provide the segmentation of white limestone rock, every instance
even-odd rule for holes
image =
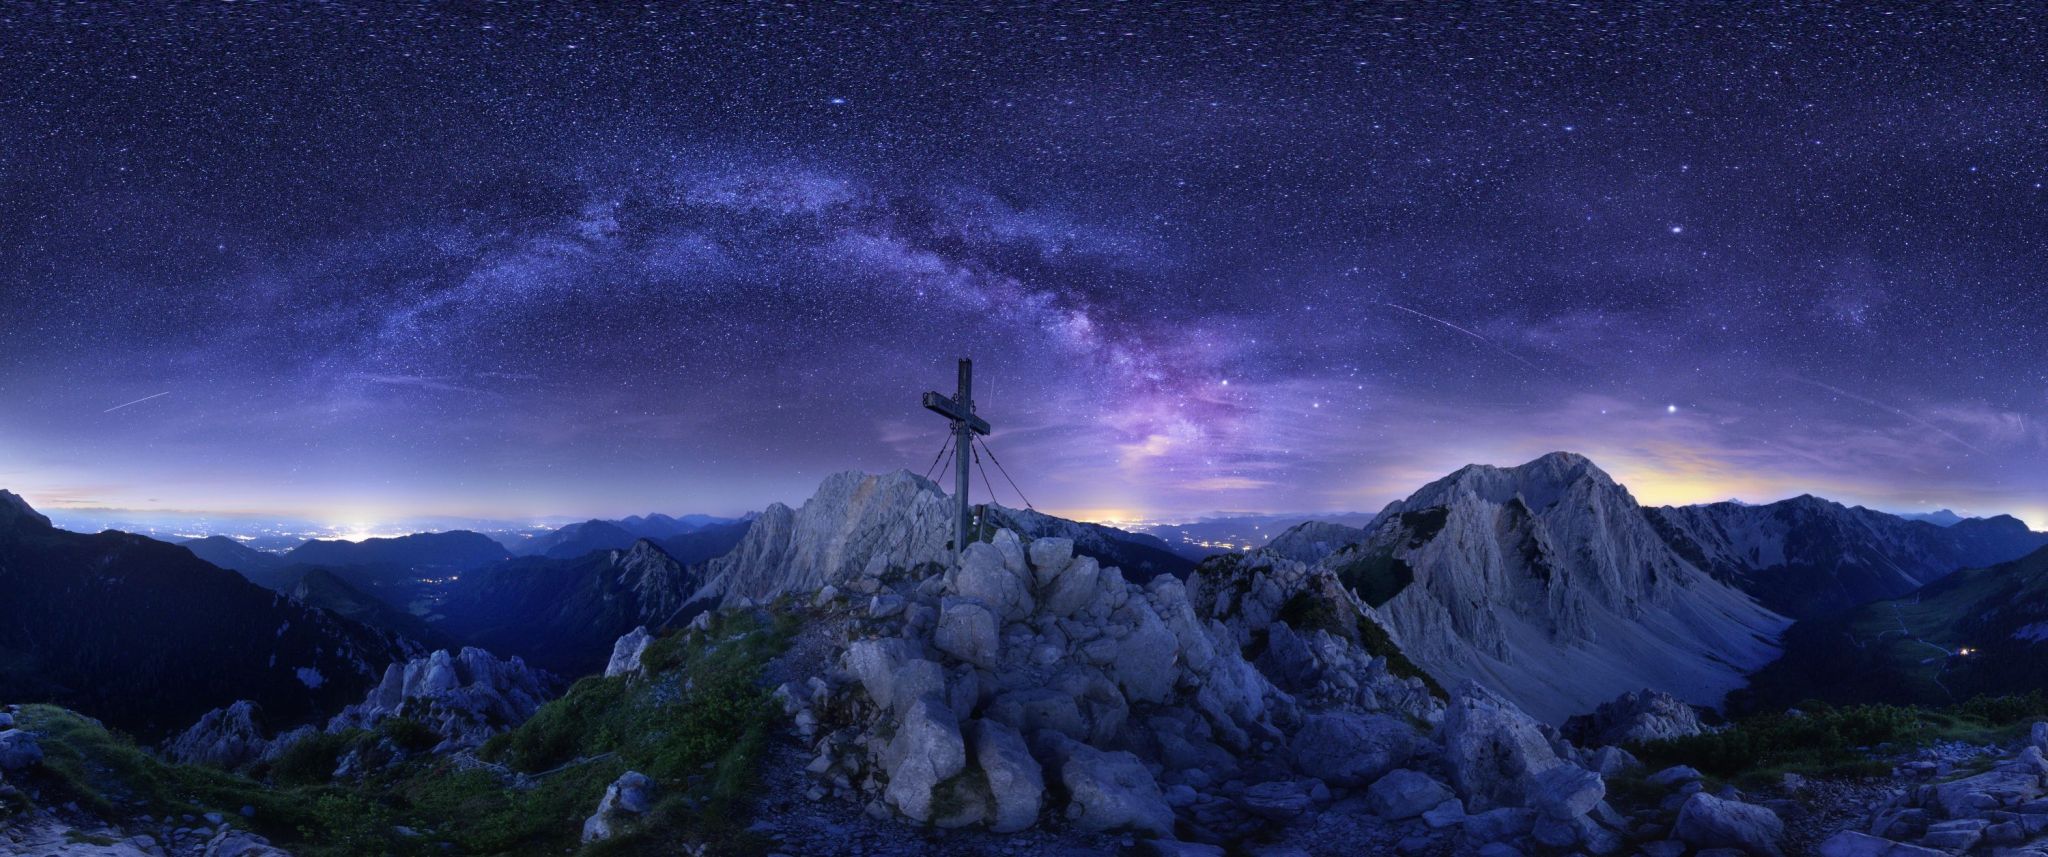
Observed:
[[[1150,773],[1136,756],[1125,751],[1106,752],[1084,744],[1069,741],[1062,749],[1061,780],[1070,796],[1066,816],[1079,829],[1092,831],[1129,830],[1163,836],[1171,835],[1175,817]]]
[[[983,603],[1004,622],[1018,621],[1030,615],[1037,607],[1031,592],[1031,574],[1027,571],[1021,572],[1010,567],[1011,557],[992,543],[978,542],[969,546],[952,578],[952,588],[957,595]],[[1023,554],[1013,534],[1001,529],[996,537],[1009,536],[1004,542],[1015,552],[1015,562],[1021,565]]]
[[[434,752],[479,746],[491,736],[521,724],[535,713],[548,697],[549,678],[527,667],[521,658],[498,659],[482,649],[466,647],[456,654],[441,649],[421,658],[388,667],[381,683],[361,703],[347,707],[328,722],[327,731],[338,732],[353,728],[371,728],[384,718],[402,716],[420,721],[444,739]]]
[[[636,771],[628,771],[608,786],[595,812],[585,820],[582,830],[582,841],[588,843],[608,839],[617,834],[617,825],[627,818],[643,815],[652,809],[655,784],[652,779]]]
[[[1100,570],[1098,563],[1090,556],[1077,556],[1056,576],[1051,585],[1051,591],[1046,597],[1046,610],[1058,617],[1069,617],[1085,612],[1098,599]]]
[[[1611,701],[1602,704],[1593,713],[1572,717],[1566,724],[1564,731],[1582,746],[1593,747],[1671,739],[1700,734],[1704,729],[1694,707],[1670,693],[1646,688],[1625,693]]]
[[[1503,700],[1469,681],[1457,690],[1445,714],[1441,730],[1445,758],[1455,785],[1468,799],[1468,805],[1499,806],[1526,806],[1539,775],[1566,762],[1558,757],[1551,744],[1533,720]]]
[[[236,770],[262,759],[271,743],[264,738],[258,723],[258,707],[253,701],[242,700],[204,714],[197,723],[168,742],[164,748],[165,756],[176,763],[206,765],[227,770]]]
[[[942,783],[961,773],[966,764],[965,744],[954,712],[940,699],[928,695],[912,701],[899,721],[896,733],[889,743],[883,763],[888,775],[888,785],[883,795],[890,805],[911,820],[921,823],[933,820],[933,791]]]
[[[650,634],[645,626],[638,626],[617,640],[604,673],[606,677],[633,676],[642,673],[642,658],[647,648],[656,638]]]
[[[1035,825],[1044,801],[1045,784],[1042,770],[1017,731],[999,722],[978,719],[968,725],[964,736],[976,765],[985,776],[992,803],[991,830],[1002,833],[1021,831]]]
[[[1033,576],[1033,585],[1041,589],[1050,586],[1067,568],[1074,558],[1074,540],[1067,538],[1045,537],[1032,540],[1028,549]]]
[[[1784,833],[1782,820],[1768,808],[1716,797],[1700,791],[1688,798],[1681,808],[1673,828],[1673,836],[1696,848],[1734,848],[1759,857],[1782,857],[1781,843]]]
[[[1422,736],[1400,718],[1343,712],[1327,712],[1309,715],[1292,737],[1290,744],[1296,768],[1333,786],[1363,787],[1381,778],[1413,757],[1423,744]]]
[[[1001,653],[1000,623],[996,614],[989,606],[978,600],[949,595],[941,603],[938,625],[934,633],[933,644],[942,651],[979,667],[992,669],[999,665]]]
[[[20,729],[0,730],[0,771],[19,771],[42,763],[44,754],[34,734]]]
[[[901,569],[951,562],[950,544],[954,523],[954,504],[936,484],[904,470],[878,476],[850,471],[829,476],[800,510],[774,503],[756,518],[738,547],[706,564],[704,584],[692,601],[745,599],[761,604],[787,593],[814,592],[827,584],[844,587],[876,566]]]

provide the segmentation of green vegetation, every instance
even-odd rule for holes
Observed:
[[[1339,602],[1303,591],[1289,598],[1282,606],[1276,617],[1301,633],[1308,634],[1321,630],[1359,645],[1373,656],[1385,658],[1390,672],[1399,677],[1421,679],[1431,693],[1439,698],[1449,698],[1439,682],[1405,656],[1383,627],[1367,616],[1350,608],[1349,602]]]
[[[712,842],[715,854],[764,851],[744,831],[744,800],[754,781],[755,767],[779,712],[761,682],[763,668],[786,647],[796,617],[785,610],[774,625],[752,616],[728,616],[705,634],[666,637],[650,647],[648,678],[630,684],[623,679],[585,678],[519,728],[492,739],[474,760],[423,754],[440,740],[427,726],[411,719],[385,720],[374,729],[310,736],[249,777],[203,767],[168,764],[88,718],[51,706],[27,706],[20,716],[23,726],[42,734],[45,799],[74,800],[107,818],[219,812],[296,853],[317,857],[348,854],[561,854],[578,852],[582,820],[595,809],[607,785],[627,770],[640,770],[660,784],[660,799],[651,813],[612,841],[583,851],[598,854],[681,854],[686,842]],[[395,747],[412,758],[351,783],[329,781],[339,761],[353,751],[375,758]]]
[[[1777,709],[1812,696],[1839,705],[1870,702],[1933,706],[1953,705],[1979,696],[1998,697],[2048,686],[2048,659],[2040,658],[2036,637],[2048,618],[2048,548],[1990,568],[1957,571],[1904,598],[1869,603],[1837,616],[1798,622],[1784,636],[1785,655],[1752,678],[1749,688],[1729,698],[1730,707],[1737,711]]]
[[[1404,678],[1418,678],[1423,682],[1431,694],[1441,699],[1448,699],[1448,693],[1437,680],[1405,656],[1382,626],[1362,614],[1357,623],[1360,644],[1372,655],[1385,658],[1390,672]]]
[[[2048,698],[2038,691],[2025,696],[1977,698],[1961,705],[1939,708],[1870,704],[1839,707],[1811,699],[1790,712],[1756,715],[1740,719],[1722,731],[1638,745],[1630,749],[1652,770],[1679,764],[1691,765],[1706,774],[1750,786],[1771,782],[1786,772],[1833,778],[1886,776],[1893,764],[1875,756],[1943,740],[1987,743],[2013,739],[2030,721],[2048,716]]]
[[[1368,605],[1376,608],[1383,605],[1413,582],[1414,578],[1413,570],[1405,561],[1384,552],[1375,552],[1367,555],[1353,557],[1335,569],[1340,581],[1355,592]]]

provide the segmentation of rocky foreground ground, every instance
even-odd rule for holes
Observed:
[[[1631,693],[1558,730],[1475,684],[1442,690],[1408,664],[1378,618],[1329,572],[1271,555],[1209,561],[1184,581],[1167,575],[1134,584],[1054,537],[1027,542],[1003,530],[952,565],[899,569],[875,562],[863,573],[772,604],[733,603],[668,636],[637,631],[618,641],[608,672],[543,707],[547,678],[474,649],[397,664],[367,700],[318,727],[265,736],[249,706],[222,708],[144,759],[82,753],[72,744],[96,732],[83,718],[37,707],[0,713],[0,852],[43,854],[256,855],[284,853],[509,853],[1054,854],[1288,855],[1399,854],[1891,855],[2048,852],[2048,723],[2013,741],[1869,749],[1889,775],[1811,780],[1790,774],[1747,793],[1682,764],[1648,770],[1628,748],[1701,732],[1694,708],[1656,692]],[[346,829],[360,848],[293,834],[273,816],[300,811],[284,794],[350,795],[374,821]],[[121,766],[176,785],[193,812],[139,811],[161,805],[110,789],[100,775]],[[507,845],[436,807],[504,805],[540,832]],[[316,784],[283,788],[288,770],[316,762]],[[457,781],[467,803],[434,797]]]

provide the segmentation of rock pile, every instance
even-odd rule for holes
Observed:
[[[369,728],[387,717],[407,717],[422,723],[444,739],[433,751],[478,747],[491,736],[524,722],[547,700],[551,679],[527,667],[519,657],[500,659],[481,649],[466,646],[456,655],[442,649],[404,664],[390,664],[377,688],[362,703],[348,707],[330,721],[326,731],[335,732],[350,728]]]
[[[1288,831],[1311,820],[1352,812],[1398,830],[1415,850],[1619,853],[1636,822],[1607,804],[1605,777],[1638,765],[1620,749],[1582,750],[1494,693],[1469,683],[1441,700],[1421,677],[1395,675],[1384,626],[1331,572],[1275,555],[1207,562],[1185,581],[1162,575],[1140,586],[1074,550],[1066,538],[1023,539],[1000,529],[989,542],[971,544],[957,565],[909,571],[872,564],[860,577],[820,590],[812,602],[837,615],[836,661],[816,675],[783,684],[776,693],[811,753],[809,798],[854,802],[876,818],[897,817],[915,825],[1010,832],[1038,828],[1125,832],[1157,840],[1160,851],[1260,839],[1285,842]],[[644,642],[622,638],[614,668],[631,672]],[[1693,826],[1715,831],[1714,818],[1700,812]]]
[[[1966,853],[1979,848],[2008,853],[2039,853],[2039,844],[2026,851],[2004,851],[2048,838],[2048,726],[2048,722],[2036,722],[2027,741],[2011,758],[1993,764],[1991,769],[1944,782],[1918,784],[1906,790],[1890,804],[1872,809],[1861,831],[1844,829],[1821,843],[1817,851],[1826,857],[1864,857],[1871,854],[1899,856]],[[1932,772],[1904,765],[1898,773],[1909,777]]]
[[[164,747],[163,755],[172,761],[183,764],[201,764],[231,770],[238,769],[259,760],[269,751],[271,742],[265,739],[258,724],[258,706],[252,701],[242,700],[207,713],[191,728],[170,740]]]
[[[1565,723],[1564,732],[1575,741],[1588,746],[1602,746],[1670,739],[1700,734],[1704,729],[1695,708],[1676,696],[1652,688],[1625,693],[1612,701],[1601,705],[1592,713],[1572,717]]]
[[[520,658],[499,659],[480,649],[466,647],[456,654],[441,650],[413,660],[388,666],[379,685],[360,703],[345,708],[325,725],[324,732],[337,733],[352,729],[370,729],[389,717],[405,717],[421,723],[441,739],[433,748],[434,753],[478,747],[491,736],[525,722],[549,697],[555,678],[527,667]],[[245,699],[207,713],[197,723],[165,744],[164,755],[175,762],[205,764],[232,770],[244,768],[259,761],[273,761],[291,745],[322,730],[308,724],[267,739],[260,728],[257,705]],[[394,758],[402,755],[396,747],[386,747],[384,755]],[[363,764],[353,753],[343,767]]]

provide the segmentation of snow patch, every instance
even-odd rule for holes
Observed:
[[[2048,622],[2035,622],[2016,629],[2012,634],[2013,639],[2031,642],[2039,642],[2048,641]]]
[[[298,679],[310,689],[316,689],[322,686],[325,682],[324,676],[316,669],[308,667],[301,667],[294,670]]]

